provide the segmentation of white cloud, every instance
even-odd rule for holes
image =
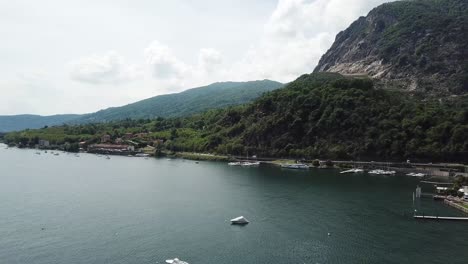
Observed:
[[[262,79],[266,78],[286,82],[293,80],[302,74],[312,72],[321,57],[332,44],[337,33],[347,27],[361,15],[365,15],[371,9],[388,0],[280,0],[264,26],[264,31],[255,44],[245,51],[245,55],[226,62],[220,51],[210,48],[200,48],[196,63],[189,63],[187,58],[182,59],[166,44],[156,40],[150,43],[144,51],[146,64],[141,63],[140,68],[145,69],[146,75],[143,79],[157,84],[158,89],[168,92],[210,83],[216,81]],[[115,83],[127,81],[137,76],[135,66],[126,65],[123,58],[115,52],[109,52],[100,56],[96,55],[75,61],[71,77],[76,80],[92,83]]]
[[[360,16],[365,15],[374,7],[389,0],[280,0],[276,8],[265,25],[264,33],[258,44],[251,48],[245,57],[233,71],[237,71],[240,75],[249,78],[268,78],[285,82],[290,81],[302,74],[312,72],[321,57],[332,44],[337,33],[345,29]]]
[[[69,63],[71,80],[72,79],[76,81],[94,84],[118,84],[130,81],[136,78],[139,74],[138,68],[134,65],[128,65],[125,61],[123,57],[114,51],[109,51],[101,55],[91,55],[91,56],[78,59]]]
[[[204,71],[211,72],[212,72],[217,69],[218,66],[222,64],[222,57],[220,52],[214,49],[208,48],[204,48],[206,49],[201,49],[199,53],[198,64],[199,68]]]
[[[154,78],[159,79],[167,79],[181,77],[189,70],[187,65],[181,61],[174,55],[172,51],[168,46],[164,45],[157,41],[153,41],[145,50],[144,52],[147,64],[151,67],[151,71]]]

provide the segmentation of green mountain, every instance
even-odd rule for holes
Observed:
[[[376,86],[382,88],[395,88],[413,93],[438,96],[457,95],[468,93],[468,0],[406,0],[387,3],[372,10],[366,17],[362,17],[353,23],[344,31],[338,34],[333,45],[321,59],[314,72],[334,72],[345,74],[367,75],[376,80]]]
[[[79,115],[68,114],[64,115],[53,115],[49,116],[31,115],[18,115],[0,116],[0,132],[4,132],[22,130],[30,128],[38,128],[46,126],[60,125],[66,123],[79,117]]]
[[[143,119],[159,117],[176,117],[185,116],[205,111],[209,109],[221,108],[250,102],[261,95],[265,92],[279,88],[283,86],[281,83],[268,80],[258,80],[260,81],[240,82],[225,82],[215,83],[207,86],[190,89],[180,93],[170,94],[157,96],[120,107],[113,107],[93,113],[81,115],[60,115],[48,116],[28,115],[0,116],[0,132],[14,131],[18,130],[39,128],[45,126],[51,126],[65,124],[78,124],[106,122],[125,119]]]
[[[57,127],[6,134],[5,138],[6,142],[22,142],[23,146],[43,138],[58,144],[86,141],[90,143],[99,142],[101,134],[109,134],[114,139],[129,132],[134,133],[147,132],[146,136],[137,140],[143,145],[150,144],[156,139],[164,139],[164,144],[157,147],[171,151],[189,151],[239,155],[254,154],[264,157],[278,157],[383,160],[400,160],[465,161],[468,154],[468,97],[448,98],[443,100],[404,96],[405,92],[374,89],[372,80],[367,78],[352,78],[333,73],[316,73],[302,76],[284,88],[267,93],[253,102],[245,105],[214,110],[188,117],[148,120],[125,120],[116,122],[75,126]]]
[[[199,132],[192,138],[182,136],[173,138],[170,148],[177,150],[191,149],[198,151],[225,153],[244,155],[248,152],[261,156],[347,159],[388,160],[420,159],[431,160],[465,160],[468,155],[468,107],[468,97],[442,99],[426,99],[404,96],[404,92],[375,89],[371,79],[346,78],[338,74],[317,73],[302,76],[285,87],[267,94],[247,106],[219,111],[215,114],[207,114],[185,121],[186,126]],[[205,129],[200,132],[200,123]]]
[[[85,115],[76,120],[77,123],[84,123],[107,122],[115,120],[120,120],[128,118],[135,119],[143,118],[168,117],[176,117],[185,116],[205,111],[209,109],[220,108],[247,103],[258,97],[265,92],[279,88],[283,86],[281,83],[268,80],[260,80],[262,81],[239,82],[224,82],[214,83],[206,86],[190,89],[180,93],[170,94],[157,96],[120,107],[116,107],[110,108],[93,113]]]

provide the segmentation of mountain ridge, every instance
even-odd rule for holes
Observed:
[[[468,15],[468,0],[406,0],[386,3],[374,8],[367,16],[359,18],[346,29],[338,34],[332,46],[321,58],[314,72],[336,72],[342,74],[358,74],[367,75],[376,80],[376,86],[380,88],[396,88],[400,90],[428,95],[460,95],[468,92]]]
[[[54,115],[49,116],[31,115],[26,114],[22,115],[8,115],[0,116],[0,132],[6,132],[18,130],[31,129],[64,124],[77,124],[107,122],[125,119],[128,118],[133,119],[163,117],[177,117],[189,115],[205,111],[211,109],[221,108],[246,103],[251,101],[266,92],[282,87],[282,83],[265,79],[261,80],[242,82],[218,82],[204,86],[196,87],[177,93],[168,94],[155,96],[122,106],[106,108],[93,113],[86,114]]]

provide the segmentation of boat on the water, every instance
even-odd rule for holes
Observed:
[[[229,162],[228,165],[231,166],[241,166],[241,162]]]
[[[110,159],[110,157],[108,156],[106,156],[106,159]]]
[[[231,224],[238,225],[245,225],[249,223],[249,222],[244,216],[241,216],[234,218],[230,220],[231,222]]]
[[[281,168],[294,169],[309,169],[309,166],[305,164],[301,164],[297,163],[299,164],[283,164],[282,163]]]
[[[147,157],[151,155],[144,153],[143,153],[138,153],[134,155],[137,157]]]
[[[426,175],[422,173],[409,173],[405,175],[408,175],[406,176],[419,177],[423,177]]]
[[[254,162],[250,162],[246,161],[247,162],[241,162],[240,166],[247,167],[259,166],[260,164],[260,162],[258,161]]]
[[[369,171],[369,174],[386,175],[391,175],[396,174],[396,171],[391,171],[387,170],[375,169],[377,170],[373,170]]]
[[[353,173],[360,173],[365,171],[362,169],[348,169],[350,170],[341,171],[340,174]]]
[[[175,258],[173,259],[169,259],[165,261],[166,263],[173,264],[188,264],[190,263],[177,259],[179,258]]]

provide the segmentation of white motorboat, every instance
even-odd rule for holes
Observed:
[[[408,175],[406,176],[419,177],[423,177],[426,175],[422,173],[409,173],[405,175]]]
[[[241,164],[239,165],[246,167],[259,166],[260,164],[261,163],[257,161],[255,162],[241,162]]]
[[[245,217],[241,216],[234,218],[230,220],[231,222],[231,224],[240,225],[245,225],[249,223],[249,222]]]
[[[241,162],[229,162],[228,165],[231,166],[240,166],[241,164]]]
[[[173,259],[169,259],[165,261],[166,263],[173,264],[188,264],[190,263],[177,259],[179,258],[175,258]]]
[[[305,164],[282,164],[281,166],[282,168],[293,169],[309,169],[309,166]]]
[[[386,175],[391,175],[396,174],[396,171],[390,171],[378,169],[374,170],[369,171],[369,174]]]
[[[353,173],[360,173],[365,171],[362,169],[348,169],[350,170],[341,171],[340,174]]]

